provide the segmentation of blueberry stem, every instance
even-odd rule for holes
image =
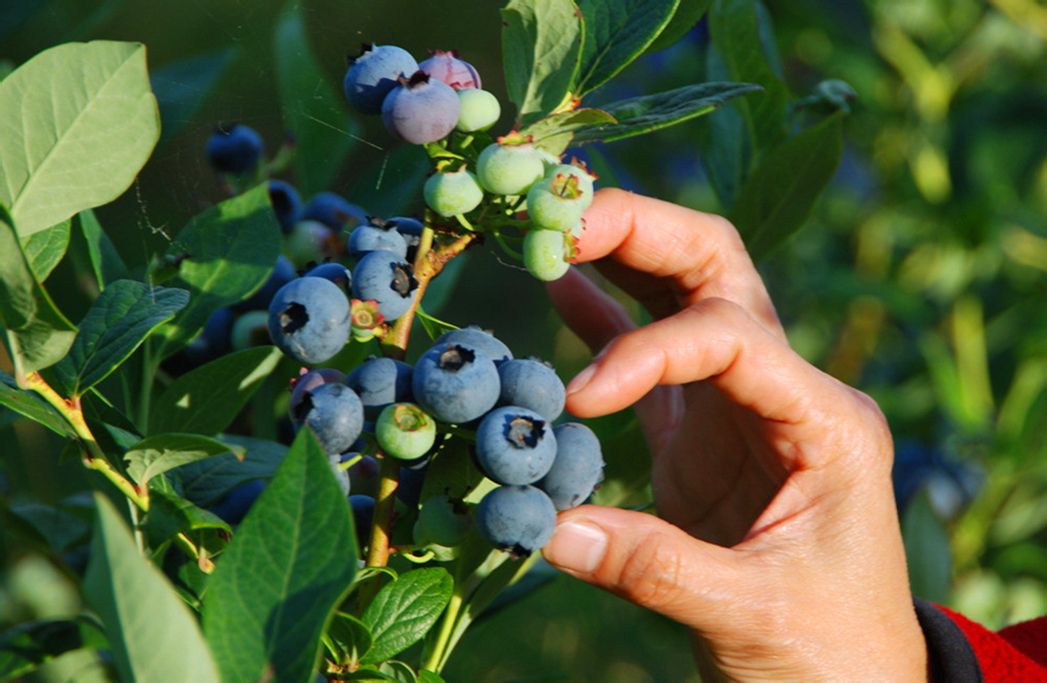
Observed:
[[[379,489],[376,497],[366,561],[366,567],[384,567],[388,564],[389,552],[389,544],[395,507],[395,494],[399,484],[399,462],[394,458],[385,455],[379,450],[377,454],[380,464],[380,472]],[[370,603],[378,591],[379,582],[370,582],[361,588],[361,603],[365,605]]]

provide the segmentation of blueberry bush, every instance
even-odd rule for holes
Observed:
[[[804,49],[810,34],[849,23],[802,4],[775,17],[755,0],[513,0],[500,9],[476,2],[467,11],[500,40],[500,74],[487,37],[459,32],[458,52],[432,49],[384,11],[365,10],[373,34],[352,35],[298,2],[275,8],[264,39],[281,121],[261,127],[236,91],[250,79],[221,77],[235,63],[257,58],[245,44],[153,65],[140,43],[98,39],[110,2],[65,32],[50,25],[77,12],[59,1],[19,4],[0,24],[0,32],[46,23],[55,39],[38,55],[0,69],[0,416],[0,433],[14,437],[0,462],[4,581],[0,589],[0,677],[39,680],[499,680],[548,671],[536,635],[563,616],[598,621],[602,608],[588,593],[565,596],[538,559],[558,512],[586,501],[636,507],[650,504],[642,438],[627,413],[582,424],[563,418],[563,381],[583,361],[559,331],[556,345],[534,341],[550,324],[540,306],[521,316],[513,293],[566,272],[594,189],[622,185],[729,215],[781,297],[791,337],[806,356],[879,397],[898,432],[914,441],[899,452],[899,489],[918,593],[946,600],[952,556],[961,575],[959,602],[977,613],[976,597],[1037,566],[1043,488],[1024,466],[1042,449],[1045,374],[1035,346],[1001,355],[1022,310],[1000,305],[1036,289],[1036,230],[1022,212],[1026,189],[995,190],[1016,221],[1000,239],[1019,267],[964,232],[944,248],[924,232],[905,234],[897,257],[882,251],[891,224],[920,225],[949,197],[949,160],[971,158],[956,179],[985,176],[991,150],[907,119],[905,104],[865,96],[890,86],[959,97],[978,88],[928,74],[911,41],[951,48],[926,17],[878,9],[866,30],[903,79],[871,68],[861,41],[839,47],[846,60]],[[591,657],[573,662],[571,679],[646,680]],[[149,169],[197,158],[174,203],[165,180]],[[958,11],[949,26],[997,41],[1001,25]],[[949,101],[923,94],[919,114],[940,127]],[[843,121],[882,132],[882,149],[860,135],[845,148]],[[660,636],[666,625],[648,621],[646,628],[612,637],[619,644]],[[1019,547],[987,572],[977,564],[1009,538]],[[996,465],[988,497],[968,508],[979,487],[978,468]],[[862,334],[890,349],[891,363],[875,362]],[[681,164],[680,149],[701,150],[701,168]],[[875,172],[887,177],[878,195],[862,189]],[[1043,589],[1025,581],[1006,605]],[[817,228],[785,244],[813,213]],[[990,281],[993,267],[1009,274],[1006,286]],[[924,330],[917,343],[904,342],[909,328]],[[868,217],[850,244],[856,215]],[[836,174],[827,202],[814,204]]]

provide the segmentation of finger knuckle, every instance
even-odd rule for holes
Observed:
[[[621,566],[615,583],[619,586],[622,596],[634,603],[640,604],[657,611],[665,607],[678,598],[682,577],[685,572],[683,559],[660,534],[652,534],[643,539]]]

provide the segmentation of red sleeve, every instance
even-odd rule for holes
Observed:
[[[995,633],[973,622],[962,615],[939,605],[934,606],[942,612],[958,627],[968,642],[977,660],[983,679],[986,683],[999,682],[1047,682],[1047,616],[1012,626]]]

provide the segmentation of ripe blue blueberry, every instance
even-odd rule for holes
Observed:
[[[387,322],[396,320],[410,308],[417,291],[418,283],[413,274],[413,267],[401,256],[391,252],[378,250],[368,253],[359,261],[353,272],[353,297],[365,301],[376,301],[380,312]]]
[[[396,492],[397,498],[409,508],[416,508],[419,502],[430,458],[424,457],[419,460],[420,464],[412,466],[401,466],[399,473],[400,484]]]
[[[350,104],[359,111],[366,114],[378,114],[381,110],[383,101],[387,95],[398,83],[400,77],[409,77],[418,70],[419,65],[407,51],[393,45],[365,46],[360,56],[352,58],[343,82],[344,93]]]
[[[433,50],[429,58],[419,63],[418,68],[433,78],[441,81],[456,90],[471,88],[476,89],[481,88],[481,79],[477,70],[470,64],[459,57],[457,51]]]
[[[499,393],[499,381],[496,365],[481,351],[458,343],[437,343],[418,360],[414,369],[412,384],[415,401],[438,420],[449,423],[461,424],[475,420],[495,406]]]
[[[557,443],[550,424],[536,412],[517,406],[505,406],[491,411],[483,417],[476,431],[476,454],[478,462],[487,476],[498,483],[509,485],[524,485],[536,482],[546,475],[553,463],[556,453]]]
[[[351,507],[358,544],[362,547],[366,545],[369,541],[370,530],[372,523],[375,505],[375,499],[371,496],[360,494],[354,494],[349,496],[349,502]]]
[[[185,355],[190,362],[195,365],[202,364],[227,353],[231,347],[231,332],[237,315],[231,308],[224,307],[216,310],[208,318],[201,333],[185,347]]]
[[[339,455],[348,449],[363,431],[364,420],[363,407],[358,397],[347,385],[335,383],[325,383],[310,391],[306,391],[292,413],[292,422],[297,426],[306,426],[313,432],[325,453],[329,455]]]
[[[334,455],[328,455],[328,459],[331,466],[332,472],[344,496],[348,496],[351,489],[351,484],[348,472],[340,466],[343,457],[339,454]]]
[[[351,292],[351,271],[345,266],[337,262],[327,262],[315,266],[306,272],[304,277],[318,277],[326,279],[334,283],[347,295]]]
[[[290,233],[302,210],[302,201],[299,194],[295,188],[287,182],[277,179],[268,181],[268,191],[271,205],[284,234]]]
[[[402,258],[406,258],[408,245],[403,236],[396,230],[394,226],[385,221],[373,220],[369,223],[359,225],[351,232],[347,243],[349,255],[353,258],[358,259],[371,252],[380,250],[393,253]]]
[[[580,505],[590,496],[595,488],[603,479],[604,462],[599,441],[595,434],[586,425],[568,422],[554,428],[557,446],[556,457],[550,470],[537,486],[547,493],[557,510],[564,510]]]
[[[281,254],[277,259],[270,274],[262,286],[246,299],[232,306],[233,311],[240,312],[255,310],[266,310],[276,292],[282,287],[297,277],[294,266],[290,260]]]
[[[382,105],[382,115],[385,126],[391,135],[413,144],[425,144],[437,141],[447,136],[454,129],[459,117],[460,104],[458,96],[452,88],[444,82],[433,79],[423,72],[418,71],[408,79],[404,80],[387,95]]]
[[[317,221],[337,232],[367,222],[368,218],[365,210],[350,202],[343,197],[333,192],[320,192],[312,197],[303,209],[300,220]]]
[[[351,372],[344,382],[359,395],[365,409],[365,413],[369,419],[376,419],[383,408],[394,403],[412,401],[412,368],[409,364],[389,358],[371,357]]]
[[[266,487],[266,482],[262,480],[250,480],[234,487],[217,502],[209,508],[211,512],[230,525],[235,525],[240,523],[249,511],[255,501]]]
[[[562,381],[551,366],[541,360],[531,358],[507,360],[499,366],[501,389],[499,404],[520,406],[534,411],[550,422],[556,420],[562,412],[565,404],[565,388]]]
[[[385,220],[385,225],[392,225],[397,232],[403,237],[408,247],[407,254],[407,261],[414,263],[418,245],[420,244],[422,233],[425,225],[418,219],[410,217],[394,217]]]
[[[345,383],[346,376],[341,371],[331,368],[320,368],[305,372],[293,380],[293,385],[289,407],[289,413],[293,420],[295,414],[300,411],[299,407],[308,394],[324,384],[332,383],[339,384]]]
[[[476,512],[476,523],[479,531],[495,548],[509,551],[515,557],[523,557],[545,545],[551,538],[556,526],[556,511],[551,501],[545,493],[533,486],[503,486],[489,492],[480,503]]]
[[[511,350],[501,341],[492,334],[474,324],[458,330],[452,330],[445,333],[436,340],[436,344],[460,344],[481,351],[497,365],[513,358]]]
[[[206,150],[209,162],[215,170],[225,173],[238,174],[248,172],[257,166],[263,149],[262,139],[254,129],[242,124],[234,124],[227,126],[220,124],[215,130],[207,142]]]
[[[277,292],[269,306],[269,332],[274,344],[285,353],[303,364],[312,365],[325,362],[338,353],[348,341],[350,326],[350,308],[348,300],[335,284],[326,279],[313,277],[301,277],[285,285]]]

